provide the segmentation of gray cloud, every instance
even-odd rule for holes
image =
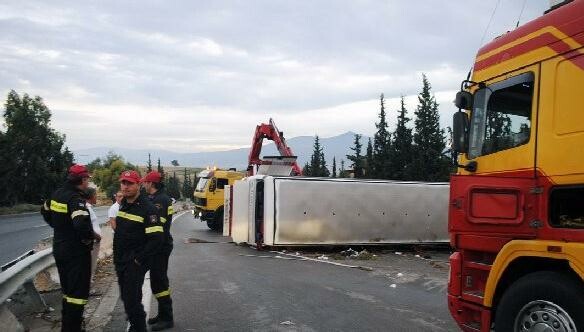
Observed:
[[[377,110],[374,102],[367,103],[374,109],[361,110],[359,102],[373,100],[383,91],[389,98],[416,94],[420,87],[420,72],[427,72],[435,91],[455,91],[469,69],[495,2],[475,1],[267,1],[102,1],[90,3],[75,1],[26,1],[0,5],[0,91],[4,96],[10,88],[43,96],[55,114],[55,125],[68,134],[68,141],[74,147],[113,144],[126,138],[138,147],[158,146],[169,139],[177,149],[188,150],[217,146],[239,146],[248,144],[249,126],[276,113],[290,122],[280,124],[293,134],[336,133],[351,130],[372,131]],[[148,125],[147,118],[153,117],[165,123],[134,140],[121,131],[114,140],[99,139],[105,128],[124,127],[115,122],[120,112],[135,115],[137,125]],[[487,34],[487,40],[514,27],[524,0],[503,1]],[[307,112],[327,114],[344,105],[357,105],[353,112],[345,111],[359,123],[364,117],[370,125],[355,128],[347,127],[344,121],[333,117],[322,123],[306,125]],[[528,2],[522,21],[539,16],[549,2],[541,0]],[[217,121],[213,115],[222,117],[219,122],[232,131],[227,141],[220,129],[206,130]],[[72,115],[75,110],[94,120],[90,124]],[[451,106],[443,103],[444,123]],[[179,146],[177,142],[203,142],[198,145]]]

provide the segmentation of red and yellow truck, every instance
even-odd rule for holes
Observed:
[[[449,219],[450,241],[455,250],[450,259],[451,267],[448,289],[448,303],[451,314],[464,331],[550,331],[584,331],[584,0],[563,2],[538,18],[494,40],[480,49],[476,58],[471,79],[463,82],[455,103],[462,111],[455,113],[453,127],[453,147],[459,154],[460,171],[451,177]]]

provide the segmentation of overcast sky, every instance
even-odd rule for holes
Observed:
[[[67,135],[67,144],[74,150],[87,147],[116,146],[173,150],[181,152],[222,150],[249,145],[255,125],[272,117],[287,137],[318,134],[327,138],[350,130],[372,136],[379,107],[377,98],[382,91],[388,99],[389,119],[393,125],[400,94],[406,95],[412,117],[421,83],[421,73],[427,74],[440,105],[442,127],[450,123],[454,94],[471,66],[496,1],[372,1],[360,0],[252,1],[93,1],[27,1],[0,2],[0,93],[3,100],[10,89],[42,97],[53,112],[53,127]],[[524,4],[522,23],[541,15],[550,2],[542,0],[502,0],[484,41],[514,29]]]

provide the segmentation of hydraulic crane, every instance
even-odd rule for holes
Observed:
[[[263,123],[256,127],[248,160],[248,176],[254,175],[257,167],[261,165],[265,165],[271,162],[263,160],[260,157],[262,145],[264,139],[272,140],[276,146],[277,149],[282,157],[295,157],[290,147],[286,143],[283,133],[278,130],[274,121],[270,118],[268,125]],[[302,175],[302,171],[296,161],[293,161],[291,165],[292,167],[291,176],[298,176]]]

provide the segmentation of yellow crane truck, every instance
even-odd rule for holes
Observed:
[[[194,217],[199,217],[201,221],[206,221],[209,228],[215,231],[222,231],[223,223],[224,199],[224,187],[228,185],[232,186],[236,181],[242,179],[246,174],[238,172],[234,169],[224,170],[215,169],[213,170],[206,170],[199,173],[199,179],[194,194],[195,204]]]

